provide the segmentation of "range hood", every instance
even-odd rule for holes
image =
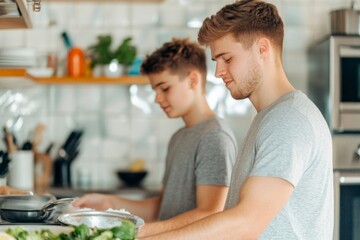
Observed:
[[[32,10],[36,12],[40,11],[40,0],[0,0],[0,29],[9,29],[28,28],[32,27],[30,19],[28,12],[28,6],[32,4]]]

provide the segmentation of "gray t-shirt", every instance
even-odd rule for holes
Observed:
[[[233,170],[231,184],[227,199],[226,208],[235,207],[239,201],[239,193],[245,180],[249,176],[261,176],[278,177],[286,180],[294,186],[294,191],[286,205],[267,226],[260,239],[282,239],[325,240],[332,239],[333,229],[333,190],[332,143],[330,131],[323,117],[315,105],[300,91],[293,91],[283,96],[271,105],[257,114],[252,124],[241,152]]]
[[[236,140],[231,130],[218,119],[214,118],[203,122],[190,128],[182,128],[173,135],[169,143],[166,161],[166,165],[165,174],[163,180],[164,189],[163,196],[160,208],[159,220],[165,220],[190,210],[196,208],[196,187],[199,185],[224,185],[228,186],[230,183],[231,171],[237,155],[237,145]]]

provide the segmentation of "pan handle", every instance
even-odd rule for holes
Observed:
[[[42,207],[42,208],[39,215],[40,219],[44,219],[48,216],[49,212],[53,210],[56,206],[64,204],[68,204],[72,202],[76,198],[62,198],[57,200],[51,201],[50,201]]]

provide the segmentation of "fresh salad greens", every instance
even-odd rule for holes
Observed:
[[[134,240],[136,236],[136,228],[134,223],[128,220],[123,220],[120,226],[118,226],[108,229],[104,229],[90,228],[84,224],[74,227],[74,230],[69,233],[60,233],[59,235],[55,234],[48,229],[43,229],[39,231],[29,232],[20,227],[16,227],[7,229],[6,233],[12,236],[17,240]]]

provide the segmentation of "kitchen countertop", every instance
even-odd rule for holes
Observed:
[[[160,195],[160,189],[156,188],[142,188],[138,187],[130,188],[125,187],[113,189],[85,189],[65,188],[52,187],[49,189],[49,193],[53,195],[57,198],[74,197],[79,197],[85,194],[90,193],[115,194],[113,195],[123,196],[121,197],[137,200],[152,197]]]

